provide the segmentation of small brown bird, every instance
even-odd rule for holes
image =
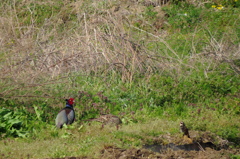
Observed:
[[[108,124],[109,125],[113,125],[111,126],[115,125],[118,130],[120,124],[122,123],[121,119],[117,116],[110,114],[102,114],[104,115],[100,115],[100,117],[96,118],[94,118],[86,120],[84,121],[95,121],[103,123],[102,127],[103,129],[104,125]]]
[[[101,116],[97,118],[90,119],[87,121],[96,121],[100,122],[104,124],[117,125],[121,124],[122,123],[121,119],[117,116],[110,114],[103,114],[105,115],[101,115]]]
[[[184,122],[180,122],[180,130],[183,134],[183,136],[188,136],[186,137],[190,138],[189,132],[187,127],[185,126]]]

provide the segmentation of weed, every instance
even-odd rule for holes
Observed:
[[[153,19],[155,19],[158,12],[153,11],[153,6],[150,6],[146,8],[145,14],[147,19],[155,20]]]
[[[17,137],[26,137],[28,134],[27,130],[28,130],[27,126],[27,122],[28,118],[26,117],[27,115],[24,109],[22,112],[21,110],[17,109],[14,111],[5,108],[1,108],[0,113],[1,118],[0,119],[1,124],[0,126],[1,138],[10,137],[10,136]]]

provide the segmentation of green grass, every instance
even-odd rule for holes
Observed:
[[[239,149],[240,125],[238,121],[240,113],[239,46],[240,38],[239,1],[217,1],[204,4],[200,2],[189,3],[180,1],[173,1],[169,4],[162,7],[145,6],[139,3],[125,2],[86,1],[82,2],[68,1],[56,1],[46,0],[36,3],[25,2],[21,0],[13,2],[7,0],[0,4],[0,13],[1,17],[0,32],[2,37],[0,55],[1,59],[0,68],[0,155],[5,158],[41,158],[75,156],[90,156],[98,158],[104,146],[113,145],[123,148],[136,147],[140,148],[143,144],[155,142],[153,138],[167,134],[173,137],[179,136],[178,123],[183,120],[191,131],[202,132],[209,132],[235,143],[233,148]],[[64,98],[74,97],[76,101],[76,123],[61,130],[57,130],[54,125],[55,118],[59,110],[64,107]],[[120,117],[124,123],[118,131],[115,127],[106,126],[101,130],[102,125],[94,122],[90,124],[82,120],[96,117],[103,113],[111,113]],[[216,9],[212,5],[224,5],[224,9]],[[231,158],[239,158],[236,154]],[[163,139],[162,143],[167,144]],[[114,10],[119,6],[119,10]]]

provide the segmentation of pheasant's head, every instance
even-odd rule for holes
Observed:
[[[70,99],[66,99],[67,103],[68,104],[72,106],[75,102],[74,98],[68,98]]]

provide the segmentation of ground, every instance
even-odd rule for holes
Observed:
[[[202,132],[192,131],[191,133],[193,137],[190,139],[185,137],[181,137],[172,135],[161,135],[153,139],[153,145],[143,145],[142,148],[133,148],[133,147],[125,149],[110,145],[106,145],[99,153],[99,158],[102,159],[184,159],[225,159],[237,158],[240,153],[240,149],[232,148],[231,147],[234,143],[230,142],[219,137],[209,132]],[[73,157],[65,157],[60,159],[92,159],[92,157],[83,156],[81,157],[77,157],[71,156]],[[218,144],[214,144],[213,142],[218,142]],[[199,135],[203,136],[200,139]]]

